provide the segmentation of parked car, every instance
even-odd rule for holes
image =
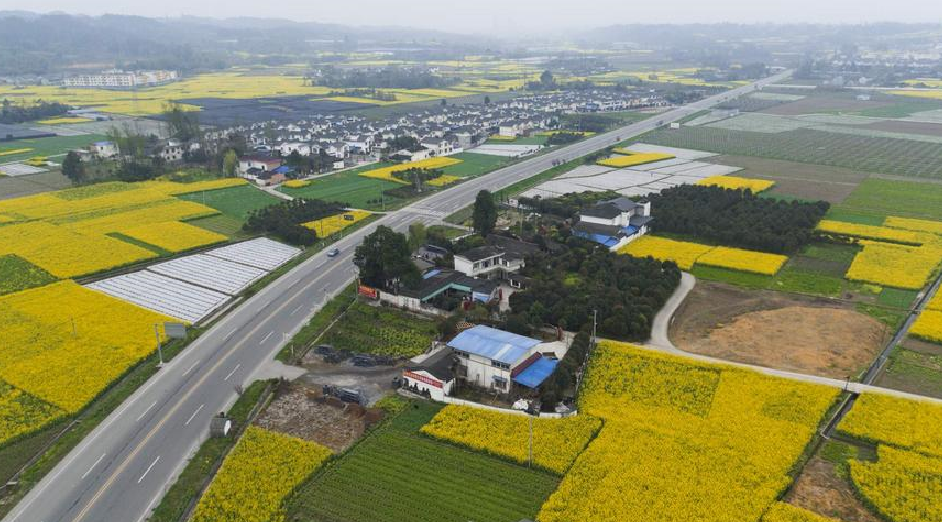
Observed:
[[[327,253],[327,257],[334,257],[338,256],[340,252],[338,248],[333,248]]]

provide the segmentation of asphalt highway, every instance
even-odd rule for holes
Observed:
[[[209,420],[217,412],[226,410],[236,399],[236,387],[248,385],[252,377],[319,308],[354,279],[356,271],[351,259],[356,246],[380,224],[404,233],[415,220],[429,225],[440,223],[443,217],[472,203],[479,189],[498,190],[551,168],[556,160],[568,161],[654,129],[767,84],[783,80],[788,72],[660,114],[644,121],[561,148],[457,185],[385,216],[335,243],[341,255],[329,259],[324,252],[316,254],[235,308],[163,368],[82,441],[4,518],[4,522],[134,522],[145,519],[208,433]]]

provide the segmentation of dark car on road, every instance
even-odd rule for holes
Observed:
[[[327,253],[327,257],[334,257],[338,256],[340,252],[338,248],[333,248]]]

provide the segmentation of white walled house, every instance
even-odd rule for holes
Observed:
[[[428,395],[432,400],[444,401],[446,396],[450,395],[455,382],[455,377],[453,369],[455,365],[454,358],[454,353],[452,349],[446,347],[433,353],[420,363],[416,365],[406,367],[403,371],[403,385],[411,391],[415,393]]]
[[[272,170],[280,166],[282,162],[281,159],[264,156],[245,156],[239,160],[238,172],[242,176],[246,176],[250,170],[265,171]]]
[[[457,362],[457,377],[464,380],[467,384],[502,394],[510,393],[513,381],[534,389],[550,374],[555,366],[558,350],[557,343],[544,343],[535,339],[485,326],[479,325],[459,333],[448,345],[454,350]],[[539,376],[528,375],[528,370],[539,370]],[[553,354],[544,358],[543,351]]]
[[[615,251],[647,233],[651,219],[651,202],[638,203],[624,197],[599,203],[590,209],[580,212],[578,222],[573,228],[574,235],[603,245]]]
[[[522,256],[515,255],[497,246],[480,246],[454,256],[454,269],[469,277],[491,279],[504,279],[508,273],[517,271],[525,265]]]
[[[279,151],[281,156],[284,157],[290,156],[293,152],[297,151],[300,156],[310,156],[312,153],[312,146],[306,143],[294,142],[289,142],[287,143],[283,143],[278,146]]]

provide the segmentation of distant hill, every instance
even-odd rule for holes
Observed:
[[[474,38],[418,29],[395,27],[355,27],[332,24],[301,23],[278,19],[248,18],[213,19],[197,17],[155,18],[121,15],[86,16],[59,13],[39,14],[21,11],[0,11],[0,75],[50,74],[71,66],[86,64],[111,64],[130,67],[179,69],[185,71],[211,69],[240,64],[234,51],[266,56],[270,66],[286,63],[319,49],[352,50],[363,44],[377,47],[410,45],[420,50],[461,45],[476,45]]]

